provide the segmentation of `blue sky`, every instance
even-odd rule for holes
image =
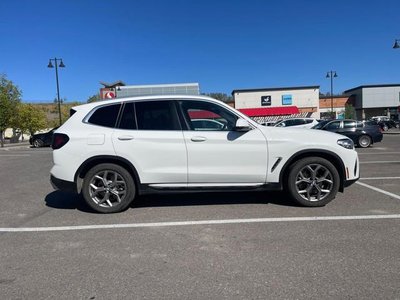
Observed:
[[[55,71],[47,68],[49,58],[62,57],[67,68],[59,70],[61,97],[71,101],[85,101],[101,87],[99,81],[111,82],[121,80],[130,85],[199,82],[202,93],[221,92],[230,94],[233,89],[319,85],[324,93],[330,91],[330,81],[324,77],[327,71],[336,70],[339,77],[334,80],[334,92],[340,92],[363,84],[400,83],[400,49],[392,49],[395,38],[400,39],[400,0],[378,1],[348,1],[263,0],[231,1],[205,0],[198,1],[158,0],[55,0],[49,1],[29,0],[1,0],[0,5],[0,71],[22,89],[24,101],[52,101],[56,96]]]

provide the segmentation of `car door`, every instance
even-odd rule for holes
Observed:
[[[162,100],[160,101],[146,101],[125,103],[118,127],[114,132],[112,138],[116,154],[126,159],[133,164],[136,169],[143,184],[165,184],[174,183],[187,185],[187,156],[186,147],[177,113],[175,104],[171,101]]]
[[[193,185],[201,183],[203,186],[208,184],[223,185],[239,185],[252,183],[256,183],[260,184],[265,183],[267,171],[267,144],[266,139],[263,134],[259,129],[255,128],[245,132],[239,132],[234,130],[237,121],[239,117],[234,113],[221,105],[203,100],[183,100],[178,102],[181,114],[183,119],[186,123],[188,129],[183,132],[188,154],[188,183]],[[202,122],[195,122],[199,119],[204,120],[204,119],[213,120],[219,123],[223,124],[222,128],[205,126],[201,126]]]

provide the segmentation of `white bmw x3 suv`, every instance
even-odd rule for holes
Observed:
[[[126,209],[137,196],[146,193],[173,191],[267,190],[286,190],[293,199],[303,206],[323,206],[335,198],[336,194],[359,178],[359,160],[352,141],[344,136],[328,132],[262,126],[224,103],[211,98],[200,96],[189,96],[166,95],[115,99],[72,107],[70,117],[54,134],[52,146],[54,165],[51,170],[51,181],[54,188],[82,193],[85,202],[97,212],[106,213],[118,212]],[[209,127],[204,120],[213,120],[222,126]]]

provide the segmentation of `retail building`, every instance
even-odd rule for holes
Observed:
[[[399,119],[400,99],[400,84],[384,84],[380,85],[364,85],[345,91],[346,94],[351,94],[354,98],[354,106],[356,113],[356,118],[359,120],[368,119],[374,116],[380,116],[384,115],[394,119]]]
[[[267,88],[233,90],[232,95],[234,99],[235,108],[259,122],[261,123],[273,120],[281,119],[287,117],[311,117],[318,118],[320,117],[319,108],[319,86],[301,86],[297,87]]]

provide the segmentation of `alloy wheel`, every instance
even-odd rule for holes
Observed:
[[[326,198],[331,192],[333,188],[334,180],[333,176],[329,169],[319,163],[305,165],[296,175],[296,180],[295,184],[297,192],[304,200],[312,202],[320,201]]]
[[[123,201],[126,195],[127,189],[127,184],[121,174],[116,171],[106,170],[97,173],[91,178],[89,186],[89,193],[92,200],[96,204],[101,207],[108,208],[113,207],[117,205]]]

